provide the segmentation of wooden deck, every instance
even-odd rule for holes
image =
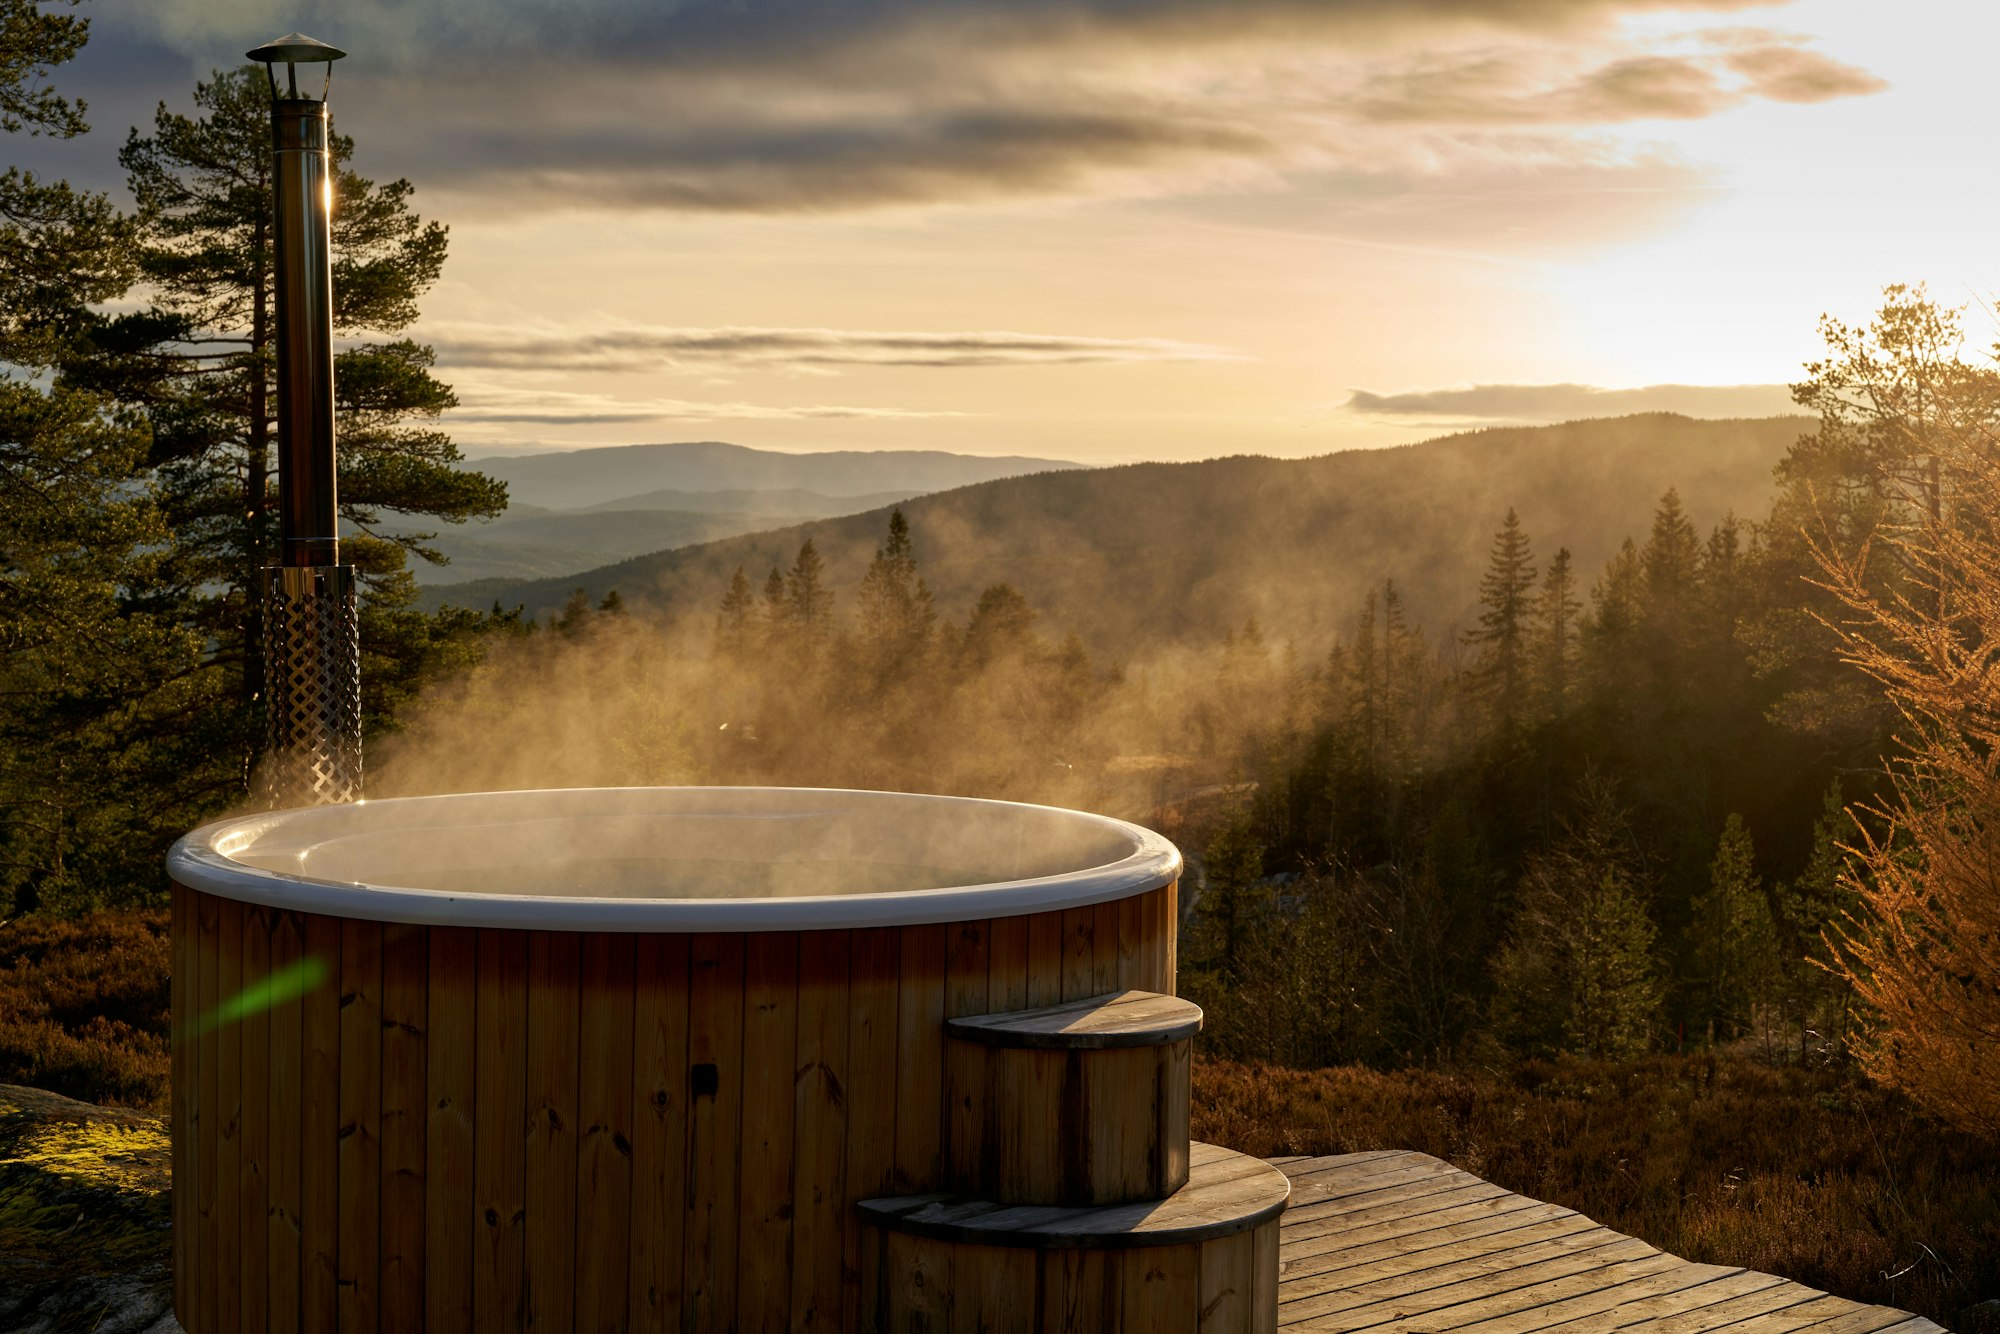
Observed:
[[[1645,1334],[1932,1334],[1941,1327],[1907,1312],[1840,1299],[1770,1274],[1681,1260],[1567,1209],[1513,1194],[1423,1153],[1386,1151],[1325,1157],[1272,1159],[1291,1180],[1294,1192],[1281,1224],[1278,1327],[1312,1334],[1604,1334],[1615,1329]]]

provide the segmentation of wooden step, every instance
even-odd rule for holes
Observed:
[[[1262,1334],[1276,1329],[1279,1221],[1289,1194],[1289,1181],[1273,1166],[1213,1145],[1195,1144],[1189,1183],[1166,1200],[1104,1207],[1016,1206],[943,1194],[864,1200],[857,1207],[863,1222],[861,1331],[865,1334],[906,1334],[944,1330],[1038,1330],[1078,1334]]]
[[[1137,990],[1126,990],[1033,1009],[947,1019],[946,1027],[950,1037],[997,1047],[1074,1050],[1160,1046],[1190,1040],[1201,1028],[1203,1016],[1200,1007],[1182,998]]]
[[[1201,1010],[1190,1002],[1146,992],[1125,991],[1035,1010],[950,1019],[945,1082],[949,1126],[943,1189],[1012,1205],[1087,1206],[1161,1200],[1187,1184],[1191,1040],[1201,1023]]]

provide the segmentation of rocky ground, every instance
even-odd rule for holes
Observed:
[[[169,1137],[162,1119],[123,1109],[98,1107],[34,1089],[0,1083],[0,1330],[31,1334],[179,1334],[171,1309],[170,1274]]]

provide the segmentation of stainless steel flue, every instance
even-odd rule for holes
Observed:
[[[331,64],[346,53],[295,32],[246,53],[266,66],[272,91],[280,564],[263,569],[264,675],[267,745],[262,772],[264,793],[274,806],[331,804],[361,797],[360,662],[355,570],[340,563],[335,445],[330,238],[332,175],[327,104]],[[300,95],[298,65],[326,67],[320,96]],[[285,89],[280,91],[277,65],[285,65]]]

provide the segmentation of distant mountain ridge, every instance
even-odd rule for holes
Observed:
[[[936,451],[836,451],[812,454],[788,454],[711,441],[603,447],[472,460],[471,467],[508,483],[512,500],[553,509],[585,508],[665,489],[695,492],[801,490],[827,496],[850,496],[889,492],[917,494],[1029,473],[1080,468],[1070,461],[1027,457],[984,457]]]
[[[1492,537],[1510,506],[1518,511],[1539,563],[1567,545],[1585,590],[1627,535],[1644,541],[1658,497],[1672,486],[1703,533],[1728,513],[1760,519],[1769,505],[1772,466],[1812,423],[1806,418],[1707,420],[1648,414],[1540,427],[1487,429],[1406,446],[1288,460],[1249,456],[1049,473],[986,482],[903,502],[921,571],[943,615],[961,620],[987,584],[1010,582],[1042,613],[1045,630],[1078,632],[1092,648],[1124,661],[1137,651],[1191,639],[1213,642],[1254,616],[1271,636],[1320,645],[1348,631],[1365,591],[1394,579],[1411,620],[1437,633],[1452,633],[1472,620]],[[710,614],[739,565],[759,584],[772,566],[785,567],[808,536],[815,542],[842,613],[886,529],[886,508],[646,555],[557,579],[441,585],[427,591],[427,601],[553,609],[577,586],[598,600],[615,587],[629,605],[680,614]]]
[[[471,466],[509,483],[510,508],[496,520],[441,526],[431,544],[450,560],[444,567],[419,561],[414,573],[425,585],[483,579],[533,580],[614,563],[631,557],[812,519],[867,511],[924,493],[1031,472],[1077,468],[1076,464],[1040,458],[989,458],[932,451],[845,452],[795,456],[714,441],[609,447],[474,460]]]

